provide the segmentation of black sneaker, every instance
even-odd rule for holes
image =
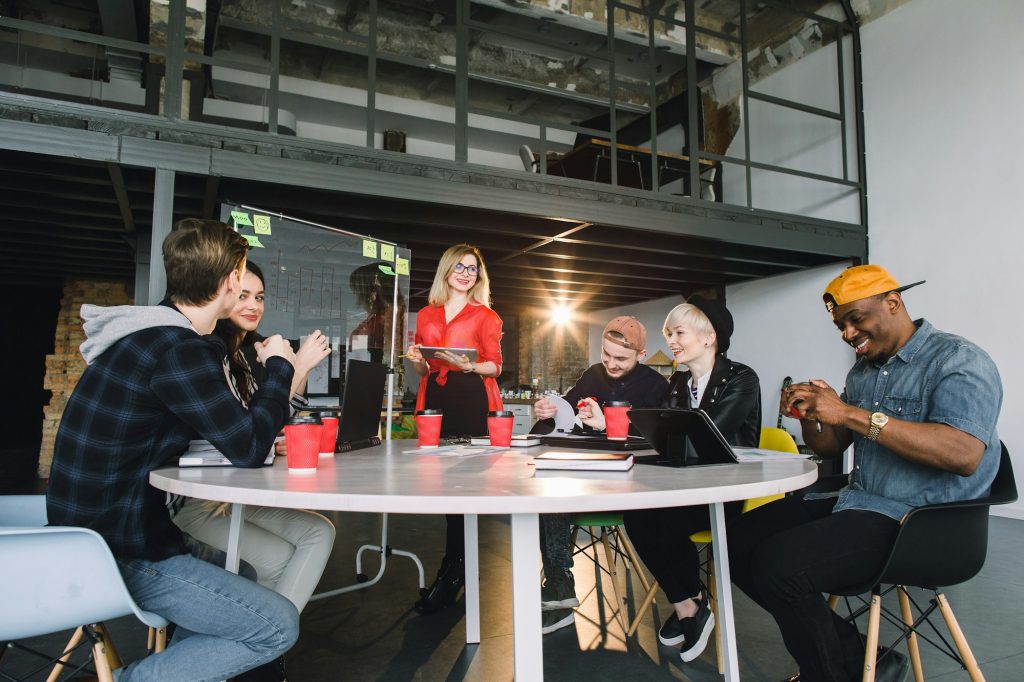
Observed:
[[[574,623],[574,613],[572,609],[565,608],[563,609],[558,609],[542,611],[542,634],[548,634],[569,626]]]
[[[685,639],[685,635],[682,628],[682,624],[677,614],[673,611],[669,617],[663,624],[659,630],[658,637],[660,642],[667,646],[675,646],[683,643]]]
[[[546,577],[541,593],[541,606],[544,611],[556,609],[573,608],[578,607],[580,603],[575,593],[574,577],[570,570],[557,569],[550,577]]]
[[[684,639],[680,652],[680,657],[683,662],[689,662],[699,657],[706,647],[709,637],[713,631],[715,619],[711,611],[707,594],[702,589],[702,598],[696,601],[699,611],[692,617],[679,620]]]

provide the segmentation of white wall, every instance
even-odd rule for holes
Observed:
[[[790,376],[794,382],[821,378],[841,392],[845,382],[845,376],[854,359],[852,349],[842,343],[821,298],[825,286],[845,265],[839,264],[726,287],[726,302],[734,317],[735,329],[728,356],[752,367],[759,374],[762,394],[762,425],[777,426],[779,393],[784,377]],[[798,422],[786,417],[782,426],[797,438],[798,442],[803,442]]]

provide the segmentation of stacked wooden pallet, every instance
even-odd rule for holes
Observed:
[[[39,474],[41,478],[48,478],[52,460],[55,437],[64,408],[86,366],[78,348],[85,339],[79,308],[85,303],[107,306],[131,304],[132,300],[123,282],[115,282],[80,280],[70,280],[65,283],[55,334],[54,353],[46,356],[46,371],[43,387],[53,393],[50,402],[44,409],[44,419],[39,464]]]

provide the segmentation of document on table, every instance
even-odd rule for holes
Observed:
[[[452,446],[442,446],[430,448],[415,448],[403,451],[404,454],[450,457],[463,457],[495,454],[508,451],[510,448],[501,447],[454,445]]]
[[[804,460],[810,458],[810,455],[784,452],[758,448],[732,447],[733,450],[739,462],[756,462],[773,461]]]

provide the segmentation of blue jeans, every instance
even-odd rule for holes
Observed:
[[[299,615],[293,604],[285,598],[247,579],[186,554],[159,561],[137,559],[117,561],[126,586],[140,608],[160,615],[178,626],[173,641],[164,652],[147,657],[126,667],[118,678],[120,682],[158,681],[163,682],[192,682],[225,680],[276,658],[291,648],[299,635]]]

